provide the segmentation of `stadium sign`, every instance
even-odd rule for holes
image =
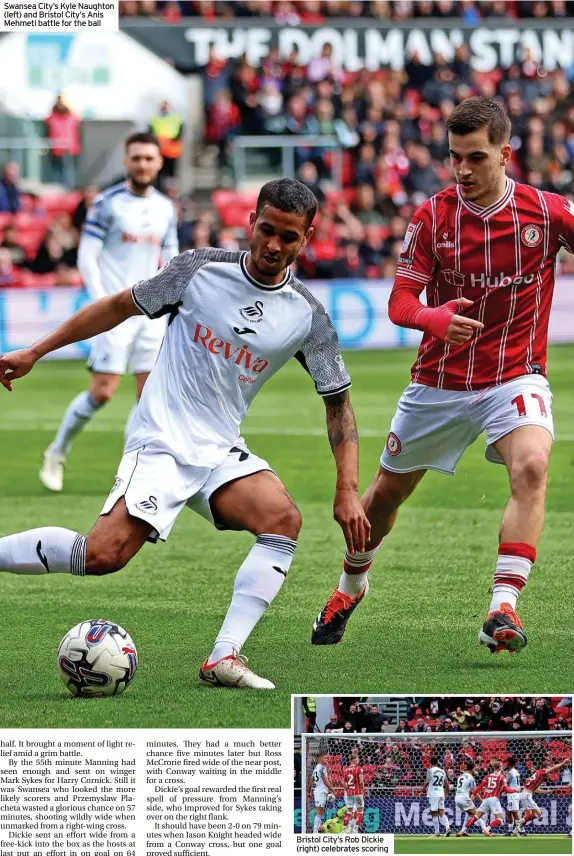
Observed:
[[[388,280],[333,280],[329,281],[309,281],[305,283],[313,295],[324,305],[334,322],[343,349],[377,349],[418,346],[422,333],[395,326],[389,319],[387,309],[392,282]],[[0,353],[25,347],[61,324],[88,301],[85,291],[77,288],[56,288],[44,290],[0,288]],[[574,342],[574,278],[559,277],[556,284],[549,328],[549,343]],[[88,343],[80,343],[62,349],[46,358],[86,358],[89,352]]]
[[[529,49],[534,60],[550,71],[570,66],[574,61],[574,28],[568,18],[561,26],[529,26],[521,22],[512,22],[512,27],[502,23],[472,28],[457,25],[373,27],[360,24],[315,27],[295,26],[285,27],[267,23],[264,18],[258,26],[219,25],[214,27],[204,23],[165,25],[154,23],[153,27],[124,23],[122,30],[159,55],[173,57],[178,68],[188,71],[207,64],[211,47],[215,46],[219,55],[234,60],[245,54],[250,64],[257,66],[275,46],[284,57],[297,48],[301,64],[307,64],[321,53],[323,46],[328,43],[332,45],[335,60],[347,71],[356,71],[364,66],[373,71],[387,67],[400,71],[416,53],[424,65],[431,65],[435,53],[442,54],[448,62],[453,60],[456,48],[463,43],[469,47],[471,67],[478,72],[488,72],[498,68],[508,68],[521,58],[525,50]]]

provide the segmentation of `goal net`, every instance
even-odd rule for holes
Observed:
[[[493,758],[501,760],[505,771],[507,756],[515,756],[521,788],[528,777],[541,768],[568,759],[570,763],[548,777],[534,797],[542,814],[528,828],[529,833],[548,834],[567,834],[571,828],[570,807],[572,803],[572,733],[561,731],[548,732],[520,732],[405,734],[348,735],[338,734],[302,734],[302,768],[305,772],[302,787],[303,831],[312,833],[315,808],[313,773],[320,756],[325,755],[323,762],[337,799],[325,806],[323,818],[331,819],[343,805],[344,784],[342,771],[352,756],[358,756],[364,779],[364,814],[360,831],[366,833],[425,834],[433,831],[429,802],[426,796],[426,773],[433,755],[438,756],[438,765],[446,771],[450,791],[445,801],[445,814],[459,829],[466,817],[455,804],[456,777],[465,769],[467,759],[475,762],[473,774],[478,785],[490,770]],[[506,795],[501,797],[502,808],[506,810]]]

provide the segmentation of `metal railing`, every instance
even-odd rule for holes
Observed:
[[[0,137],[0,164],[9,161],[15,161],[19,163],[23,178],[38,181],[45,179],[43,164],[43,160],[52,146],[60,146],[64,148],[68,145],[68,141],[34,137]]]
[[[295,154],[295,149],[318,149],[332,153],[332,180],[338,190],[342,185],[342,169],[343,165],[342,150],[338,139],[334,137],[318,135],[300,136],[292,135],[264,136],[238,136],[233,139],[233,164],[235,181],[237,186],[242,185],[248,177],[247,162],[247,149],[253,149],[258,150],[281,149],[281,171],[282,177],[295,178],[297,168]]]

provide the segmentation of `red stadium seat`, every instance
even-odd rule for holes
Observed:
[[[47,222],[46,217],[31,213],[23,212],[19,212],[13,215],[13,225],[22,230],[45,230]]]
[[[82,197],[81,192],[75,191],[65,194],[47,194],[42,197],[41,202],[50,216],[60,212],[65,212],[71,214],[74,212]]]
[[[14,215],[9,212],[0,212],[0,228],[4,228],[10,224],[11,226]]]

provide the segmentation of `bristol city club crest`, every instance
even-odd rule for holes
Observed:
[[[543,235],[541,228],[535,225],[529,224],[521,229],[521,239],[523,244],[528,247],[531,248],[537,247],[542,241]]]
[[[386,447],[388,454],[392,456],[395,456],[399,454],[401,450],[401,443],[398,437],[394,432],[390,432],[387,438]]]

